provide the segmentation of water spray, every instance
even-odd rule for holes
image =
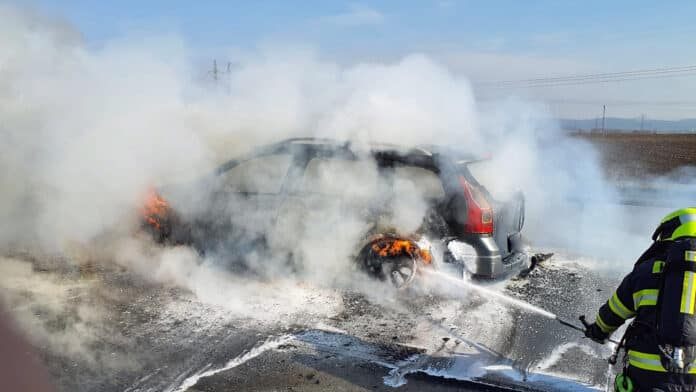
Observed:
[[[489,297],[493,297],[501,301],[530,312],[538,314],[552,320],[556,320],[562,325],[581,332],[584,334],[590,325],[586,320],[584,315],[578,317],[583,326],[578,326],[571,322],[564,319],[553,313],[524,301],[510,297],[497,291],[487,288],[481,286],[468,281],[459,279],[451,276],[445,273],[423,268],[418,272],[445,280],[451,283],[468,289],[472,289]],[[618,345],[618,341],[611,339],[607,340]]]

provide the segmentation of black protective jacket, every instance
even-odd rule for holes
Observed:
[[[661,275],[665,267],[665,261],[671,241],[657,241],[638,260],[632,272],[627,275],[610,299],[600,308],[595,322],[603,332],[610,334],[620,327],[627,319],[635,318],[632,324],[627,330],[625,349],[628,363],[628,375],[634,382],[638,391],[650,391],[654,389],[666,391],[696,391],[696,366],[685,373],[677,373],[667,372],[661,359],[655,327],[656,323],[658,294],[662,283]]]

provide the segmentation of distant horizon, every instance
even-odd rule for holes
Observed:
[[[675,122],[690,121],[696,121],[696,116],[692,117],[688,117],[676,119],[669,119],[649,117],[646,116],[644,119],[646,121]],[[596,117],[579,117],[575,118],[571,117],[555,117],[556,119],[565,120],[572,120],[583,121],[599,119],[601,122],[602,116]],[[604,118],[607,120],[611,119],[614,120],[618,119],[621,120],[633,120],[640,121],[640,117],[611,116],[611,117],[608,116]]]
[[[696,118],[687,118],[676,120],[670,120],[628,117],[606,117],[604,120],[604,131],[629,131],[687,133],[692,133],[696,132]],[[593,118],[576,119],[570,118],[555,118],[559,123],[561,128],[565,130],[602,130],[602,117],[595,117]]]

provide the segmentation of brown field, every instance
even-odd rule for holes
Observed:
[[[572,136],[583,139],[589,142],[600,152],[603,165],[608,176],[613,178],[627,176],[638,178],[657,175],[665,175],[681,167],[688,166],[696,166],[696,134],[665,134],[643,133],[609,133],[605,135],[600,133],[573,133]]]

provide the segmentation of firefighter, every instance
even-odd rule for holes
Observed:
[[[619,346],[625,351],[623,372],[615,378],[615,391],[696,391],[696,208],[684,208],[676,211],[664,217],[652,236],[653,243],[640,257],[632,270],[624,279],[613,295],[599,310],[595,320],[586,330],[585,335],[599,343],[605,343],[611,334],[629,319],[634,319],[627,328]]]

